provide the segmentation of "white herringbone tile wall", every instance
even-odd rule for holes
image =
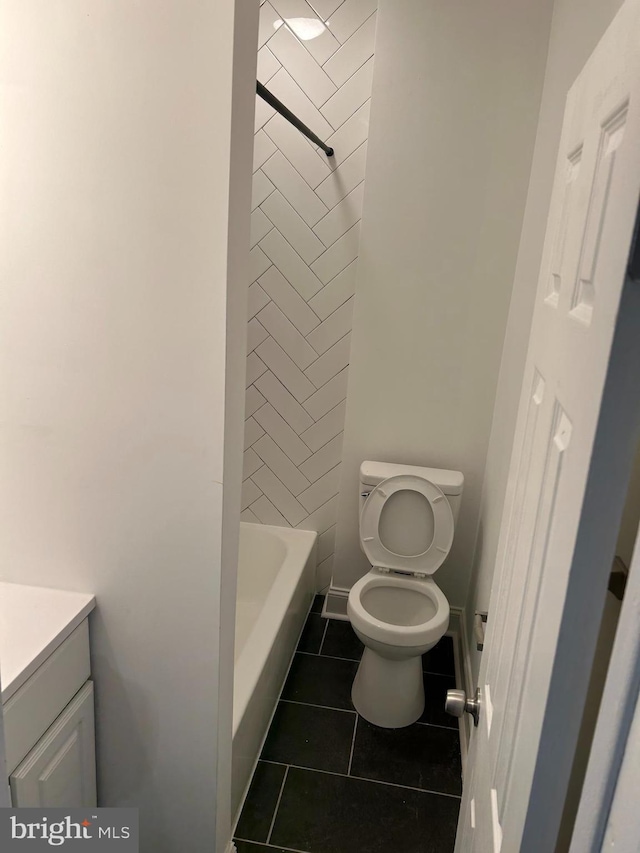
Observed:
[[[329,583],[334,544],[350,345],[351,320],[363,195],[377,0],[261,0],[257,78],[336,151],[331,160],[260,99],[256,100],[254,163],[251,233],[251,283],[249,291],[246,418],[242,520],[316,530],[319,535],[319,579]]]

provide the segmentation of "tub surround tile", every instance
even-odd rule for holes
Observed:
[[[372,56],[363,66],[350,77],[347,81],[322,107],[321,111],[336,130],[371,96],[374,60]]]
[[[283,701],[278,704],[261,756],[261,760],[272,761],[313,769],[346,774],[348,770],[356,720],[355,712],[329,709]]]
[[[455,677],[455,665],[454,658],[453,637],[445,636],[440,640],[438,644],[422,656],[423,667],[423,671],[427,672]]]
[[[261,98],[256,94],[255,106],[254,129],[254,133],[259,130],[276,115],[275,110]]]
[[[250,247],[252,248],[261,240],[273,229],[273,225],[259,206],[251,213],[250,224]]]
[[[276,151],[276,146],[267,134],[261,129],[254,135],[253,167],[254,174]],[[258,276],[254,276],[253,281]],[[322,200],[322,195],[319,196]]]
[[[296,653],[289,672],[282,694],[282,699],[300,702],[337,709],[353,710],[351,699],[351,688],[358,665],[352,661]]]
[[[328,620],[317,613],[310,613],[302,633],[298,644],[297,651],[312,654],[319,654],[326,628]]]
[[[329,158],[259,97],[256,101],[250,283],[249,352],[246,381],[254,406],[246,411],[267,435],[265,439],[252,423],[245,448],[255,450],[267,469],[282,482],[289,496],[272,484],[268,494],[261,494],[257,507],[247,507],[254,518],[324,532],[335,523],[335,510],[326,511],[339,489],[340,435],[343,430],[352,320],[350,299],[354,294],[367,143],[377,0],[261,0],[257,77],[336,152]],[[321,578],[329,582],[335,538],[327,534],[318,553]],[[308,41],[299,26],[315,26],[318,35]],[[262,421],[255,403],[267,402]],[[303,490],[304,478],[312,484]]]
[[[281,765],[258,761],[257,766],[242,809],[235,833],[238,837],[253,841],[267,841],[287,768]]]
[[[364,648],[362,643],[355,633],[351,625],[348,621],[336,620],[329,620],[321,649],[321,654],[327,656],[343,658],[358,662],[360,661]]]
[[[316,105],[317,93],[312,91],[313,98],[308,95],[304,89],[284,67],[271,78],[268,89],[296,115],[303,123],[312,128],[316,134],[322,138],[328,137],[332,130],[330,123],[326,120]],[[334,92],[330,91],[328,97]],[[305,139],[305,144],[309,144]]]
[[[266,85],[271,78],[279,71],[282,66],[267,46],[263,46],[258,52],[257,59],[257,80]]]
[[[302,522],[298,525],[299,529],[311,530],[321,534],[327,530],[336,523],[337,517],[338,496],[336,495],[312,513]],[[321,585],[320,589],[325,589]]]
[[[259,19],[258,42],[258,47],[261,48],[273,35],[275,31],[274,25],[279,19],[279,15],[269,2],[264,2],[261,6]]]
[[[346,0],[333,14],[331,18],[331,30],[338,40],[342,43],[346,42],[377,8],[377,0]]]
[[[307,446],[313,451],[317,451],[337,435],[341,433],[344,423],[344,417],[346,409],[346,400],[344,400],[320,418],[313,426],[303,432],[301,436]]]
[[[299,131],[278,114],[273,114],[269,121],[264,127],[265,133],[290,162],[312,189],[316,187],[332,173],[328,164],[319,157],[314,149],[300,133]]]
[[[319,16],[321,17],[323,21],[328,21],[330,16],[341,4],[344,0],[310,0],[312,6]]]
[[[444,708],[447,690],[456,688],[455,677],[428,673],[424,673],[423,677],[425,693],[425,708],[419,722],[459,730],[457,719],[446,713]]]
[[[289,768],[271,837],[271,844],[314,853],[389,853],[396,850],[405,853],[449,853],[453,851],[459,803],[459,799],[326,773]]]
[[[374,51],[376,20],[376,13],[374,12],[351,36],[343,45],[324,65],[324,69],[338,88],[344,85],[353,74],[373,55]]]
[[[416,724],[397,730],[378,728],[359,716],[353,751],[351,775],[364,778],[442,793],[461,795],[462,790],[460,745],[458,731],[433,726]]]

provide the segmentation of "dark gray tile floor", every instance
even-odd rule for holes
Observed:
[[[351,686],[364,648],[347,621],[325,620],[320,614],[322,599],[318,595],[312,607],[279,702],[235,834],[238,853],[291,853],[449,853],[453,851],[461,788],[461,761],[457,721],[444,713],[444,695],[455,683],[452,639],[446,637],[423,658],[426,705],[421,719],[414,725],[395,731],[374,726],[358,716],[351,702]]]

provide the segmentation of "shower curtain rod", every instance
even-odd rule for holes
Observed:
[[[308,138],[322,149],[328,157],[334,156],[334,149],[326,144],[261,83],[257,80],[257,94]]]

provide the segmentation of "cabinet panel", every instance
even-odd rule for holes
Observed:
[[[90,676],[90,660],[88,622],[86,618],[53,654],[47,659],[3,707],[6,745],[7,773],[11,773],[54,722]]]
[[[89,680],[10,777],[13,807],[90,807],[96,805],[95,745],[93,684]]]

